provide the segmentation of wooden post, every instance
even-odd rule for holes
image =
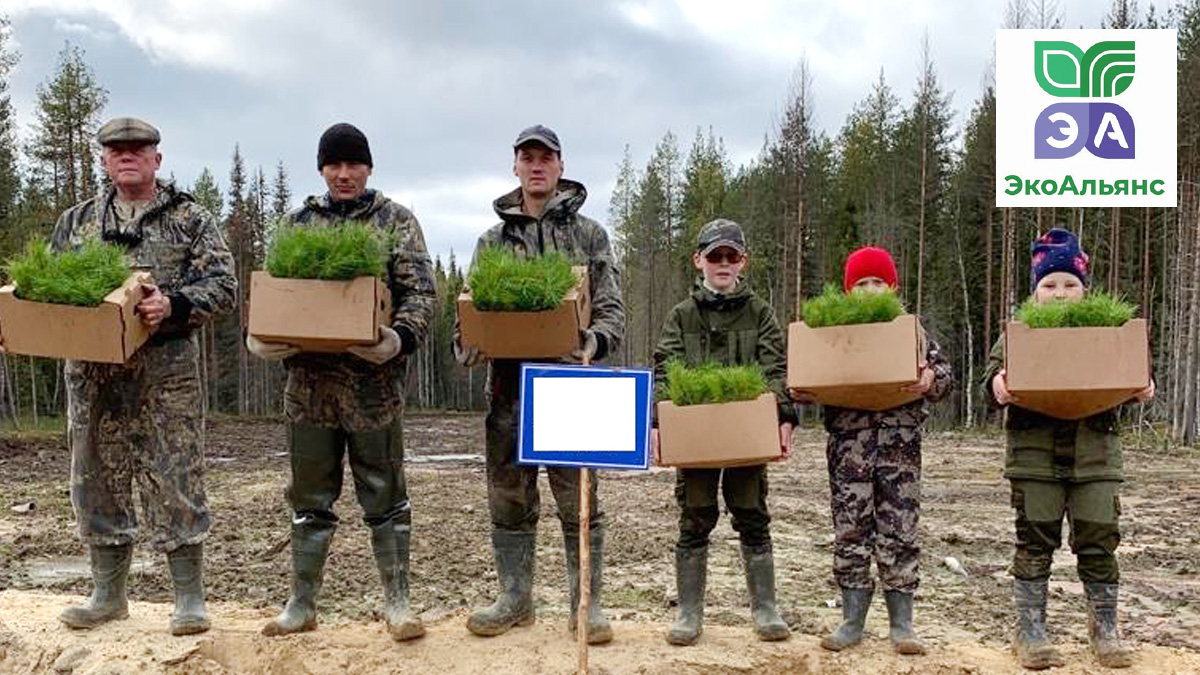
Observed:
[[[578,662],[578,675],[588,675],[588,616],[591,602],[590,591],[591,562],[590,557],[590,470],[583,467],[580,471],[579,549],[579,601],[577,609],[576,626]]]
[[[578,660],[577,669],[578,675],[587,675],[589,670],[588,665],[588,616],[591,602],[590,591],[591,562],[590,557],[590,513],[591,507],[590,486],[591,478],[589,469],[581,467],[579,479],[580,493],[578,518],[579,544],[579,598],[576,621],[577,654]],[[585,356],[582,360],[582,365],[586,366],[590,365],[590,357]]]

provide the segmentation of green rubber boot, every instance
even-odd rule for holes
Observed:
[[[384,588],[384,613],[389,632],[395,641],[405,641],[424,636],[426,630],[419,618],[413,614],[410,606],[409,591],[410,528],[408,524],[390,522],[372,528],[372,546]]]
[[[114,546],[91,546],[89,550],[94,588],[91,595],[84,605],[65,608],[58,616],[61,622],[74,629],[90,629],[110,621],[129,618],[126,594],[126,584],[132,558],[132,544]]]
[[[291,545],[292,557],[292,586],[291,595],[283,611],[262,629],[263,635],[271,637],[314,630],[317,626],[315,601],[322,583],[324,567],[336,525],[328,522],[308,519],[300,522],[293,520]]]
[[[676,549],[675,554],[679,616],[669,631],[666,639],[669,644],[681,646],[694,645],[702,634],[707,565],[707,546],[695,549]]]
[[[467,629],[474,634],[484,636],[501,635],[514,626],[527,626],[533,624],[535,619],[532,597],[532,586],[535,556],[536,532],[493,530],[493,547],[500,592],[493,604],[476,610],[468,617]]]
[[[168,553],[168,564],[175,591],[175,609],[170,621],[170,631],[172,635],[180,636],[202,633],[210,629],[211,625],[205,605],[205,591],[203,581],[203,544],[182,546]]]
[[[862,641],[866,617],[870,606],[874,589],[842,588],[843,614],[843,621],[835,631],[822,639],[821,646],[826,649],[834,651],[839,651],[858,644]]]

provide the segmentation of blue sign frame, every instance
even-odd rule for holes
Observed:
[[[521,369],[518,435],[518,464],[630,470],[647,470],[649,466],[650,417],[653,394],[653,371],[643,368],[617,368],[575,365],[523,363]],[[635,379],[636,435],[634,451],[535,451],[533,447],[533,382],[534,378],[631,378]],[[586,409],[586,402],[581,402],[581,411]]]

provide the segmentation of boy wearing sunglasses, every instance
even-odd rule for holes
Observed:
[[[710,361],[724,365],[760,364],[779,403],[780,439],[784,459],[789,455],[796,412],[787,395],[784,338],[771,306],[756,295],[741,275],[749,262],[742,227],[733,221],[719,219],[702,226],[692,260],[701,274],[690,297],[674,307],[667,319],[654,354],[658,398],[662,399],[667,362],[678,358],[693,367]],[[762,464],[741,468],[677,469],[676,497],[680,508],[680,536],[675,548],[677,585],[680,615],[666,637],[671,645],[693,645],[699,638],[702,627],[709,535],[719,519],[717,495],[720,487],[735,530],[739,535],[756,632],[760,640],[783,640],[789,637],[789,628],[776,611],[774,565],[767,504],[767,466]],[[652,433],[653,452],[658,462],[658,429]]]

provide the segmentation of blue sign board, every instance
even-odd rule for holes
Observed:
[[[521,368],[518,464],[636,470],[646,470],[649,465],[650,408],[652,404],[653,372],[647,369],[524,363]]]

